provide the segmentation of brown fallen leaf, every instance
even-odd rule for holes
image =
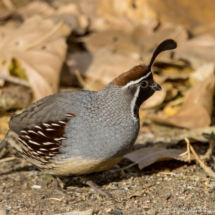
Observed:
[[[160,22],[163,23],[172,23],[175,25],[182,25],[187,29],[192,32],[192,34],[200,34],[204,32],[204,31],[211,30],[211,33],[214,34],[214,29],[215,29],[212,24],[214,24],[215,14],[214,15],[215,6],[214,2],[215,1],[211,0],[206,1],[196,0],[195,3],[193,1],[181,0],[174,0],[174,4],[172,0],[159,1],[161,0],[148,0],[149,4],[153,10],[159,14]],[[213,28],[210,27],[212,26]]]
[[[7,4],[6,6],[4,1],[0,1],[0,21],[3,21],[9,18],[10,17],[14,14],[14,8],[12,8],[9,6],[8,8]]]
[[[167,116],[174,116],[180,109],[183,103],[184,99],[182,96],[181,98],[179,98],[168,103],[163,110],[164,114]]]
[[[11,86],[6,86],[2,88],[0,88],[0,111],[4,111],[12,109],[20,109],[25,108],[31,104],[32,98],[32,93],[30,89],[23,86],[15,85],[9,85]]]
[[[104,0],[100,0],[98,3],[98,13],[102,18],[104,20],[100,20],[100,25],[96,25],[103,29],[105,28],[108,29],[108,28],[115,29],[120,29],[124,31],[132,31],[135,26],[141,25],[145,25],[150,29],[154,29],[158,24],[158,15],[152,10],[151,9],[147,1],[139,0],[134,1],[128,0],[120,1],[122,0],[110,0],[108,1]],[[94,28],[96,28],[96,26],[94,23]],[[101,21],[102,23],[104,25],[101,25]]]
[[[202,133],[206,133],[211,134],[212,132],[215,133],[215,126],[210,126],[192,129],[191,130],[179,128],[178,127],[166,126],[162,124],[151,124],[150,128],[150,132],[140,132],[136,142],[138,146],[138,144],[144,145],[148,143],[149,142],[154,144],[159,143],[168,144],[166,145],[172,144],[176,144],[183,140],[187,137],[188,138],[196,141],[205,143],[209,141],[202,135]]]
[[[183,153],[184,151],[176,149],[167,149],[164,147],[145,147],[147,148],[142,148],[138,150],[132,152],[125,155],[124,158],[126,158],[132,161],[133,162],[137,163],[139,168],[142,169],[156,162],[161,161],[173,159],[177,159],[179,156],[179,155]]]
[[[141,197],[144,193],[144,191],[136,191],[136,192],[128,196],[129,200],[130,199],[134,197]]]
[[[86,16],[82,13],[80,11],[76,4],[72,3],[65,4],[61,5],[58,9],[55,9],[45,2],[37,1],[33,1],[25,6],[18,9],[16,13],[21,16],[25,20],[36,15],[38,16],[38,15],[44,18],[48,18],[55,22],[57,24],[60,20],[64,20],[64,22],[59,31],[63,36],[67,36],[71,34],[72,30],[79,34],[83,34],[86,30],[87,27],[89,23]]]
[[[108,48],[106,49],[112,48],[114,53],[130,53],[130,55],[134,54],[134,55],[139,53],[141,51],[140,50],[136,43],[135,43],[130,35],[117,30],[105,30],[107,31],[97,32],[92,34],[88,36],[83,38],[82,41],[85,42],[85,45],[89,51],[93,54],[94,54],[102,49]]]
[[[138,53],[134,54],[128,52],[123,54],[121,53],[113,52],[115,51],[111,48],[107,49],[108,48],[102,49],[95,54],[93,56],[93,60],[88,69],[86,72],[86,77],[92,78],[94,80],[99,80],[102,84],[106,85],[112,81],[115,78],[124,72],[128,71],[131,68],[136,65],[140,64],[139,57]]]
[[[195,128],[209,126],[211,123],[211,117],[213,105],[213,100],[215,85],[215,76],[211,74],[208,78],[198,84],[187,92],[184,98],[184,102],[181,108],[174,116],[168,117],[156,115],[150,115],[149,118],[155,122],[156,122],[168,125],[172,125],[180,127],[189,128]]]
[[[63,35],[66,36],[70,35],[72,31],[73,32],[76,32],[76,34],[80,34],[81,35],[85,33],[86,31],[86,29],[89,24],[87,17],[83,14],[81,13],[79,9],[75,3],[67,3],[69,4],[64,4],[59,7],[53,14],[48,17],[48,18],[52,19],[55,23],[57,23],[61,20],[64,20],[64,30],[62,27],[61,30]]]
[[[193,68],[198,69],[203,65],[207,63],[210,63],[215,61],[215,38],[209,35],[202,35],[200,36],[194,37],[194,38],[185,42],[179,46],[178,46],[176,50],[174,50],[174,59],[183,59],[191,64]]]
[[[0,47],[1,51],[0,56],[0,74],[9,75],[9,71],[8,70],[9,66],[13,60],[17,60],[25,71],[34,94],[34,100],[40,99],[46,96],[58,92],[59,75],[62,64],[64,60],[67,47],[65,41],[63,37],[59,35],[57,31],[60,26],[56,26],[53,22],[49,20],[45,20],[39,17],[35,16],[26,21],[20,28],[11,30],[0,42]]]
[[[48,4],[48,3],[40,1],[33,1],[28,3],[27,5],[16,10],[16,14],[22,16],[23,19],[26,19],[36,15],[40,15],[44,17],[52,14],[55,13],[55,9]]]
[[[158,44],[168,38],[171,38],[175,40],[179,46],[184,43],[188,39],[188,35],[186,29],[181,26],[163,23],[156,31],[151,31],[153,32],[148,31],[144,26],[137,28],[137,30],[134,29],[134,31],[132,35],[135,40],[136,41],[140,43],[138,44],[142,44],[143,52],[142,50],[143,55],[143,59],[150,59],[150,56],[153,51],[157,46]],[[162,59],[169,59],[171,52],[166,52],[159,56],[157,60]]]
[[[214,63],[209,63],[205,64],[197,69],[194,73],[191,74],[190,78],[190,82],[193,86],[200,82],[204,80],[209,76],[213,74],[214,74]]]
[[[158,105],[162,104],[166,97],[167,92],[165,88],[162,87],[162,91],[159,91],[157,92],[151,97],[141,105],[141,109],[146,109],[158,106]]]

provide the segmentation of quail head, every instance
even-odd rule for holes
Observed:
[[[11,144],[22,156],[42,170],[55,176],[61,177],[77,175],[86,175],[91,173],[105,171],[116,165],[131,148],[136,140],[139,130],[139,109],[140,105],[157,91],[161,90],[161,86],[153,80],[153,75],[151,71],[151,67],[156,57],[160,52],[173,49],[177,46],[175,41],[169,39],[161,43],[154,52],[150,62],[148,66],[142,65],[137,66],[119,76],[106,86],[103,90],[98,92],[90,91],[70,91],[58,93],[44,98],[31,105],[20,114],[12,116],[9,125],[10,129],[8,134],[12,131],[16,133],[18,137],[18,141],[12,141]]]

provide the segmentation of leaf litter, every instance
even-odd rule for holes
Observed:
[[[168,208],[166,201],[175,207],[181,204],[188,207],[210,204],[211,199],[206,194],[207,190],[201,182],[208,183],[204,172],[197,166],[192,163],[196,158],[186,150],[184,138],[188,137],[198,154],[204,154],[209,140],[206,136],[215,132],[214,98],[214,55],[213,51],[214,41],[213,34],[204,34],[213,31],[213,25],[202,27],[204,20],[200,20],[201,16],[196,15],[200,26],[195,28],[193,24],[195,17],[193,10],[200,10],[195,7],[191,9],[190,17],[186,19],[186,23],[178,16],[164,12],[170,5],[157,0],[147,1],[114,1],[92,0],[87,3],[83,0],[77,1],[31,1],[24,6],[20,1],[3,1],[3,9],[0,18],[0,63],[0,140],[7,132],[10,115],[15,111],[20,111],[34,101],[46,96],[63,90],[78,89],[101,90],[116,77],[139,63],[147,64],[155,47],[163,40],[170,38],[176,39],[179,48],[171,52],[166,52],[160,55],[153,66],[154,77],[164,90],[157,93],[141,106],[140,113],[140,131],[134,148],[141,145],[139,149],[133,150],[115,167],[117,171],[111,175],[106,173],[96,179],[115,188],[116,197],[122,202],[117,205],[112,206],[104,201],[94,193],[75,191],[74,203],[62,206],[50,199],[50,207],[42,203],[39,207],[48,214],[72,214],[84,212],[93,207],[89,214],[106,212],[122,214],[132,214],[140,211],[144,213],[151,208],[155,208],[155,212],[164,212],[159,208]],[[0,202],[7,203],[17,202],[17,196],[23,196],[22,201],[29,206],[31,212],[43,212],[35,205],[35,199],[40,199],[40,193],[30,188],[34,185],[40,186],[45,189],[40,189],[43,194],[50,188],[46,185],[47,179],[29,175],[38,173],[29,171],[24,173],[11,173],[14,178],[9,180],[18,180],[0,195]],[[21,160],[9,160],[3,162],[0,168],[2,172],[22,166]],[[199,183],[196,187],[199,192],[193,192],[192,203],[188,195],[182,193],[178,194],[181,187],[189,185],[193,187],[194,180]],[[14,214],[17,210],[21,212],[29,210],[17,204],[9,209]],[[178,13],[191,6],[183,1],[178,2]],[[214,156],[212,152],[207,161],[208,167],[212,172]],[[3,156],[13,155],[13,149],[5,149]],[[205,11],[212,17],[211,9],[206,2]],[[170,198],[167,189],[170,183],[173,191]],[[5,176],[0,175],[0,183],[5,183]],[[23,176],[27,183],[16,186],[19,181],[23,181]],[[179,177],[175,180],[176,175],[187,181],[180,184]],[[142,182],[146,185],[153,184],[146,189],[142,187]],[[197,204],[199,198],[208,200]],[[30,203],[24,199],[30,195]],[[171,164],[178,165],[182,166],[172,168]],[[60,204],[67,204],[63,198]],[[73,181],[75,187],[81,185]],[[187,165],[179,163],[186,160]],[[33,166],[28,166],[28,170],[32,170]],[[8,199],[11,194],[11,189],[14,195]],[[178,196],[186,201],[181,202]],[[134,165],[138,163],[139,169]],[[155,176],[154,169],[158,172]],[[154,190],[159,191],[159,196]],[[165,193],[164,198],[160,193]],[[157,11],[158,4],[160,13]],[[165,177],[160,176],[166,173]]]

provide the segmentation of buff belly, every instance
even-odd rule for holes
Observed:
[[[83,158],[79,157],[77,158],[73,158],[62,161],[56,163],[52,163],[46,166],[46,169],[48,166],[49,170],[44,170],[46,173],[59,176],[79,175],[83,175],[92,173],[96,172],[100,172],[105,171],[111,168],[117,164],[122,158],[122,157],[111,158],[104,161],[96,160],[84,160]]]

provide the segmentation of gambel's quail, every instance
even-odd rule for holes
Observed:
[[[11,131],[13,134],[13,141],[8,141],[22,156],[45,172],[53,175],[55,188],[59,191],[60,187],[56,177],[77,176],[85,176],[91,173],[106,171],[116,165],[131,148],[136,140],[139,130],[139,106],[157,91],[161,90],[160,85],[155,82],[151,71],[151,67],[157,55],[163,51],[175,49],[177,45],[175,41],[169,39],[162,42],[154,52],[149,65],[139,65],[122,74],[107,85],[103,90],[98,92],[90,91],[70,91],[58,93],[44,98],[31,105],[20,114],[12,116],[9,125],[10,129],[5,139],[1,144],[0,149],[10,136]],[[96,185],[91,181],[89,185],[96,189]],[[14,134],[16,133],[18,141],[14,141]],[[103,190],[101,193],[107,196]]]

